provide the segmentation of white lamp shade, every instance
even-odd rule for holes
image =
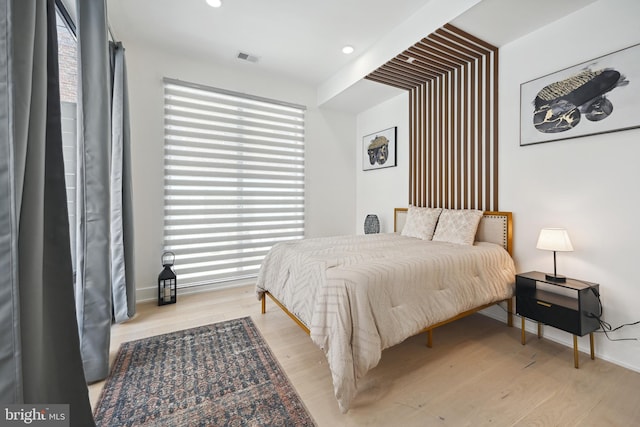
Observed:
[[[566,230],[561,228],[543,228],[540,232],[536,248],[538,249],[556,251],[573,251],[573,247],[569,238],[569,236]]]

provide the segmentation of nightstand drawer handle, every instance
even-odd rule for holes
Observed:
[[[552,305],[541,301],[537,301],[537,304],[547,307],[552,307]]]

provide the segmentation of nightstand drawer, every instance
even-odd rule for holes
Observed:
[[[517,313],[527,318],[562,329],[573,334],[582,336],[583,334],[580,329],[580,317],[578,312],[564,306],[555,304],[543,300],[524,298],[517,298]]]

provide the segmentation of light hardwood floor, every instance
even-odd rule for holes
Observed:
[[[121,342],[250,315],[319,426],[590,426],[640,426],[640,374],[598,359],[593,362],[585,352],[580,354],[580,369],[574,369],[572,349],[527,333],[527,346],[520,344],[520,329],[508,327],[503,323],[479,314],[446,325],[434,331],[434,348],[425,347],[426,337],[422,334],[384,351],[381,362],[359,382],[359,392],[348,414],[341,414],[335,401],[330,373],[323,353],[313,344],[308,336],[271,301],[267,300],[267,313],[262,316],[253,286],[179,296],[177,304],[159,307],[153,302],[139,304],[137,316],[127,323],[113,326],[110,356],[112,361]],[[100,382],[90,386],[91,401],[94,406],[104,385]]]

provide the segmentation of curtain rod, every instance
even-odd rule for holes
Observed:
[[[107,25],[109,36],[110,34],[111,40],[115,43],[119,42],[118,41],[114,35],[112,30],[108,22],[107,21]]]

